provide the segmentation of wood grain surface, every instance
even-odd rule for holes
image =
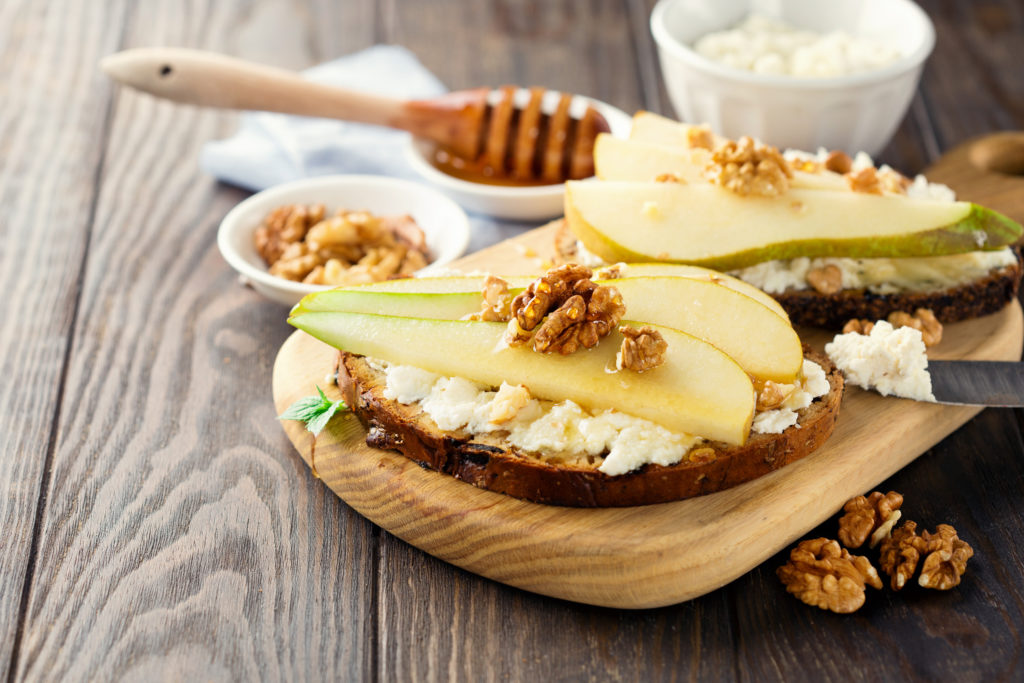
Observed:
[[[978,408],[939,405],[889,398],[851,387],[844,397],[835,432],[817,452],[772,474],[718,493],[671,503],[628,508],[584,509],[535,504],[478,488],[423,467],[399,454],[366,446],[366,431],[352,414],[337,418],[316,439],[294,420],[283,423],[290,440],[318,477],[353,508],[384,529],[431,554],[473,572],[530,591],[587,604],[632,609],[665,606],[698,597],[740,576],[835,514],[848,499],[870,489],[917,457],[979,412]],[[942,344],[933,350],[933,356],[949,359],[1019,360],[1024,334],[1020,307],[1015,301],[999,314],[945,327]],[[273,391],[278,414],[299,399],[314,393],[336,361],[336,350],[298,331],[284,343],[274,364]],[[473,267],[505,266],[525,245],[535,250],[553,243],[553,229],[542,228],[484,251],[489,260],[474,259]],[[819,349],[828,336],[811,332],[801,336]],[[337,387],[330,387],[332,399],[340,396]]]
[[[174,106],[112,88],[94,66],[101,55],[131,47],[173,45],[215,50],[288,68],[302,68],[378,43],[405,44],[451,88],[511,82],[563,88],[608,100],[626,111],[643,108],[671,115],[646,23],[653,0],[431,0],[225,0],[93,2],[7,0],[0,5],[0,275],[5,288],[0,344],[5,382],[0,418],[0,523],[0,672],[8,681],[141,679],[544,680],[1009,680],[1021,677],[1024,613],[1024,504],[1024,453],[1020,410],[986,410],[880,486],[906,494],[906,516],[928,525],[951,522],[977,550],[962,586],[949,593],[874,594],[856,616],[839,617],[808,608],[785,594],[773,575],[778,555],[723,588],[681,605],[638,612],[583,606],[512,589],[441,562],[370,524],[309,475],[276,422],[268,391],[273,357],[289,333],[284,310],[240,286],[213,246],[216,223],[244,193],[217,184],[196,167],[200,144],[234,131],[236,115]],[[966,139],[993,131],[1024,128],[1024,83],[1018,74],[1024,10],[1018,0],[920,1],[936,23],[938,42],[909,115],[881,160],[914,174]],[[812,534],[835,533],[827,523]],[[492,232],[473,235],[482,246]]]

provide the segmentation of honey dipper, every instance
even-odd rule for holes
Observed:
[[[308,81],[293,72],[208,52],[175,48],[143,48],[119,52],[103,59],[100,66],[113,79],[142,91],[174,101],[212,107],[268,111],[338,119],[398,128],[439,144],[464,161],[464,172],[484,183],[488,177],[541,184],[586,177],[593,174],[593,145],[598,132],[609,132],[608,122],[591,106],[578,119],[569,115],[571,95],[562,94],[553,113],[542,112],[543,88],[530,88],[526,105],[516,106],[516,87],[506,86],[493,90],[486,88],[458,91],[427,100],[403,100],[362,93]]]

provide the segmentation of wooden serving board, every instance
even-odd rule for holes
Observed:
[[[297,450],[329,487],[359,513],[417,548],[473,572],[522,589],[578,602],[622,608],[647,608],[677,603],[712,591],[750,570],[834,514],[848,498],[870,490],[979,412],[977,408],[942,406],[880,396],[849,387],[844,398],[835,433],[821,450],[768,476],[719,493],[667,504],[613,509],[578,509],[534,504],[484,490],[421,467],[398,454],[366,447],[364,429],[351,414],[334,420],[315,441],[298,422],[282,423]],[[933,357],[1009,360],[1020,359],[1024,322],[1019,304],[1013,303],[997,315],[949,326]],[[279,414],[296,399],[313,393],[331,366],[337,351],[298,331],[281,348],[273,371],[274,401]],[[537,271],[553,243],[553,228],[541,228],[462,259],[456,266],[464,269],[483,268],[510,274]],[[820,349],[830,336],[820,332],[800,336]]]

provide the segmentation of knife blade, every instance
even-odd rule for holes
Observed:
[[[981,361],[961,360],[957,361],[929,360],[928,371],[931,376],[933,393],[938,403],[961,405],[973,405],[999,407],[1024,407],[1024,362],[1008,361]]]

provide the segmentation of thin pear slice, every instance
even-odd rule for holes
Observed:
[[[293,314],[302,311],[343,311],[386,314],[408,317],[429,317],[443,319],[456,319],[480,310],[482,302],[482,289],[487,276],[447,276],[434,278],[407,278],[333,289],[306,295],[293,310]],[[535,277],[503,277],[513,290],[523,290]],[[408,294],[415,294],[416,298],[410,298]]]
[[[647,372],[615,371],[615,358],[623,338],[615,331],[592,349],[566,355],[537,353],[526,347],[510,348],[502,342],[506,324],[498,323],[423,319],[339,312],[294,313],[288,322],[336,348],[400,364],[407,364],[445,375],[460,376],[494,388],[504,382],[525,385],[535,397],[558,401],[569,399],[591,410],[613,409],[653,421],[669,429],[739,445],[746,441],[754,411],[755,392],[748,374],[726,354],[699,339],[669,328],[659,328],[668,343],[665,363]]]
[[[606,282],[621,292],[629,319],[652,323],[680,330],[714,345],[731,357],[750,374],[760,379],[792,384],[803,366],[803,350],[799,337],[789,322],[759,302],[733,290],[706,280],[687,278],[630,277]]]
[[[682,262],[725,270],[746,267],[763,261],[801,257],[847,256],[857,258],[938,255],[1001,247],[1015,242],[1024,231],[1019,224],[994,211],[966,202],[943,202],[845,192],[792,189],[780,198],[741,196],[711,184],[612,182],[570,182],[566,185],[565,212],[569,227],[589,250],[608,261],[659,261]]]
[[[660,145],[669,145],[689,148],[689,130],[699,127],[677,121],[646,111],[639,111],[633,117],[629,140]],[[713,145],[716,147],[728,140],[720,136],[713,135]]]
[[[691,148],[616,138],[606,134],[602,134],[597,137],[594,150],[596,173],[601,180],[620,181],[652,181],[667,173],[687,183],[707,183],[705,170],[711,158],[711,151],[700,148]],[[789,184],[795,188],[849,191],[849,186],[842,175],[828,171],[811,173],[795,170]]]
[[[627,317],[633,320],[674,328],[712,344],[730,356],[746,371],[759,379],[787,383],[794,382],[802,366],[803,353],[800,340],[788,321],[754,299],[709,280],[681,277],[631,277],[605,282],[617,288],[623,298]],[[293,316],[315,311],[338,311],[433,319],[458,320],[481,309],[482,297],[479,290],[473,290],[474,278],[466,278],[464,284],[454,277],[447,281],[450,293],[375,291],[384,288],[371,285],[333,290],[309,295],[293,312]]]
[[[710,160],[711,153],[708,149],[655,144],[622,139],[606,134],[600,134],[596,140],[594,150],[596,175],[601,180],[624,181],[653,181],[663,174],[671,174],[684,182],[707,182],[704,177],[704,170]]]
[[[682,277],[696,279],[707,280],[728,288],[753,299],[767,307],[788,322],[789,317],[784,308],[772,297],[756,287],[738,278],[711,269],[683,264],[661,263],[648,262],[623,264],[623,278],[644,277]]]

